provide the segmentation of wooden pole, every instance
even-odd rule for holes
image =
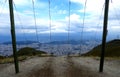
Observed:
[[[13,0],[9,0],[9,6],[10,16],[11,30],[12,43],[13,51],[14,60],[15,68],[16,73],[19,73],[18,58],[17,55],[16,42],[15,28],[14,22],[14,18],[13,5]]]
[[[100,63],[99,72],[103,72],[104,59],[105,51],[106,42],[107,30],[107,26],[108,18],[109,4],[109,0],[105,0],[105,4],[104,17],[104,22],[103,27],[104,25],[103,29],[103,33],[102,42],[101,52],[101,56]]]

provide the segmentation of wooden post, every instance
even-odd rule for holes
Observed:
[[[105,4],[104,17],[104,22],[103,27],[104,25],[103,29],[103,33],[102,42],[101,52],[101,56],[100,63],[99,72],[103,72],[104,59],[105,51],[106,42],[107,30],[107,26],[108,18],[109,4],[109,0],[105,0]]]
[[[9,0],[9,6],[10,16],[11,30],[12,43],[13,51],[14,61],[15,65],[15,69],[16,73],[19,73],[18,60],[17,54],[16,43],[16,38],[15,31],[14,18],[13,5],[13,0]]]

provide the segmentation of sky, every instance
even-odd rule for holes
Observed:
[[[26,34],[27,35],[31,35],[36,33],[36,29],[37,27],[37,31],[38,35],[46,34],[50,34],[51,31],[51,34],[64,34],[68,33],[68,31],[72,34],[77,33],[81,33],[83,28],[83,33],[92,33],[96,35],[99,35],[99,33],[102,33],[103,23],[104,10],[104,6],[105,0],[87,0],[86,5],[86,9],[85,6],[85,2],[86,0],[50,0],[50,9],[49,8],[49,0],[33,0],[34,2],[34,11],[33,9],[33,5],[32,0],[13,0],[14,4],[14,15],[15,21],[16,35],[22,35]],[[114,38],[119,37],[120,35],[120,0],[110,0],[108,23],[108,34],[109,34],[108,38],[114,36]],[[0,0],[0,35],[2,37],[1,35],[10,35],[10,29],[9,10],[8,0]],[[69,1],[71,2],[70,8],[70,12],[69,9]],[[49,22],[51,21],[51,29]],[[34,19],[34,13],[36,18]],[[36,19],[36,27],[35,25],[35,21]],[[70,20],[70,26],[69,23],[69,18]],[[69,15],[69,11],[70,13],[70,18]],[[50,13],[50,17],[49,14],[49,12]],[[50,10],[50,12],[48,11]],[[35,10],[35,14],[34,12]],[[85,17],[84,15],[85,13]],[[50,19],[51,16],[51,20]]]

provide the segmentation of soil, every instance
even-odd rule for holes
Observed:
[[[19,64],[20,72],[17,74],[15,74],[15,70],[14,65],[13,63],[9,64],[0,64],[0,77],[120,77],[119,74],[120,76],[120,70],[119,72],[120,66],[120,61],[119,59],[115,59],[105,60],[104,66],[104,70],[103,73],[100,73],[99,70],[99,59],[98,59],[91,57],[70,57],[62,56],[60,57],[36,57],[29,59],[26,60],[22,62],[19,62]]]

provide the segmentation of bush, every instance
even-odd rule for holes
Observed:
[[[113,40],[111,41],[107,43],[106,42],[106,47],[105,56],[108,57],[120,57],[120,40]],[[101,45],[99,45],[97,46],[87,53],[82,55],[86,56],[100,56],[101,54]]]
[[[4,56],[0,56],[0,59],[4,59],[5,57]]]
[[[14,62],[14,58],[12,57],[5,57],[7,58],[0,59],[0,64],[9,63],[13,63]],[[17,58],[19,59],[17,60],[22,61],[27,59],[27,57],[25,56],[21,56]]]
[[[22,55],[31,56],[41,54],[45,54],[47,53],[43,51],[39,51],[33,48],[27,47],[23,48],[22,48],[17,52],[18,54],[18,56],[24,56]]]

